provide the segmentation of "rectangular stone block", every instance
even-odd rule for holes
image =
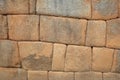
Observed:
[[[35,15],[12,15],[8,16],[8,21],[9,31],[9,35],[10,39],[15,40],[39,40],[38,33],[39,25],[38,27],[39,21],[39,16]]]
[[[26,71],[22,69],[12,68],[0,68],[0,80],[27,80],[27,72]]]
[[[65,18],[57,17],[45,16],[41,16],[40,19],[40,39],[43,41],[57,42],[61,43],[70,44],[75,44],[84,45],[85,43],[85,34],[87,22],[86,20],[80,19],[81,20],[77,19]]]
[[[107,21],[107,42],[106,46],[112,48],[119,48],[120,50],[120,18],[116,19],[115,19]]]
[[[90,20],[92,21],[88,21],[87,32],[86,41],[86,45],[89,46],[105,46],[105,43],[106,39],[105,41],[106,37],[106,22],[104,21],[98,20],[100,21]]]
[[[46,71],[28,71],[28,80],[48,80],[48,72]]]
[[[49,72],[49,80],[74,80],[74,74],[71,72]]]
[[[74,17],[85,18],[91,18],[91,0],[37,0],[36,10],[38,14],[45,14],[49,15],[64,16]]]
[[[20,67],[20,62],[19,58],[18,47],[17,42],[13,41],[5,40],[0,40],[0,67]]]
[[[53,58],[52,63],[52,70],[60,70],[58,71],[62,70],[63,72],[64,68],[65,63],[64,65],[65,61],[65,55],[66,49],[66,45],[62,44],[54,44]]]
[[[111,70],[112,62],[113,58],[113,54],[114,50],[113,49],[103,48],[93,48],[93,56],[92,69],[94,71],[106,72],[110,72]]]
[[[75,80],[102,80],[102,73],[96,72],[83,72],[79,73],[81,72],[76,72],[75,75]]]
[[[103,79],[106,80],[120,80],[120,74],[112,73],[103,73]]]
[[[24,69],[33,70],[51,70],[52,66],[52,50],[53,46],[52,43],[37,42],[19,42],[19,47],[20,55],[22,63],[22,65]]]
[[[118,0],[92,0],[92,18],[95,19],[110,19],[118,17],[118,2],[119,4]]]
[[[14,14],[18,13],[16,14],[24,13],[28,13],[28,6],[29,8],[28,4],[29,0],[0,0],[0,14]]]
[[[8,29],[7,24],[6,16],[4,16],[0,15],[0,39],[6,39],[7,38],[7,34],[8,30],[6,29]]]
[[[91,48],[90,47],[78,46],[69,45],[67,49],[66,55],[65,66],[65,71],[89,71],[91,67]]]

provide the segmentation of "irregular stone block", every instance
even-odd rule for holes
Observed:
[[[109,19],[118,17],[118,0],[92,0],[92,18],[95,19]]]
[[[107,21],[107,42],[106,46],[108,47],[115,48],[119,48],[120,50],[120,17],[119,19],[115,19]]]
[[[49,72],[49,80],[74,80],[74,74],[71,72]]]
[[[68,44],[79,44],[84,45],[85,43],[85,34],[87,22],[86,20],[82,20],[81,18],[81,20],[77,19],[65,18],[57,17],[45,16],[41,16],[40,19],[40,39],[43,41],[47,41],[56,42]]]
[[[98,20],[100,21],[97,21],[93,20],[95,21],[91,20],[93,21],[88,21],[87,32],[86,41],[86,45],[89,46],[105,46],[106,30],[106,23],[107,22],[103,21]]]
[[[112,62],[113,58],[113,54],[114,50],[113,49],[103,48],[93,48],[93,59],[92,66],[92,70],[97,71],[103,72],[107,72],[111,71]]]
[[[39,16],[35,15],[11,15],[9,16],[8,17],[9,32],[9,35],[10,39],[17,40],[38,40],[39,39],[38,35],[38,31],[39,27],[38,29],[39,25],[38,27],[39,21]]]
[[[53,48],[52,43],[37,42],[19,42],[19,47],[21,59],[23,68],[25,69],[34,70],[51,70],[52,66],[52,46]]]
[[[85,18],[91,18],[91,0],[37,0],[36,10],[38,14],[45,14],[49,15],[64,16],[74,17]]]
[[[28,71],[28,80],[48,80],[48,75],[47,71]]]
[[[0,66],[3,67],[20,67],[20,63],[18,49],[17,42],[13,41],[5,40],[0,40]]]
[[[90,47],[78,46],[69,45],[67,49],[65,66],[65,71],[89,71],[91,67],[91,48]]]
[[[75,75],[75,80],[102,80],[102,73],[96,72],[83,72],[79,73],[81,72],[76,72]]]
[[[106,80],[120,80],[120,74],[112,73],[103,73],[103,79]]]

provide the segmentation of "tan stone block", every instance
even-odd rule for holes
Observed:
[[[85,33],[86,29],[87,21],[82,19],[78,20],[80,19],[63,18],[59,17],[43,16],[41,16],[40,19],[40,39],[43,41],[47,41],[56,42],[68,44],[79,44],[84,45],[85,43]]]
[[[103,79],[106,80],[120,80],[120,74],[112,73],[103,73]]]
[[[53,58],[52,63],[52,70],[64,70],[65,56],[66,49],[66,45],[62,44],[54,44]]]
[[[92,66],[92,70],[97,71],[103,72],[107,72],[111,71],[112,62],[113,58],[113,54],[114,50],[113,49],[103,48],[93,48],[93,59]]]
[[[49,72],[49,80],[74,80],[74,74],[71,72]]]
[[[8,17],[9,32],[9,35],[10,39],[17,40],[38,40],[39,39],[38,35],[38,31],[39,27],[38,29],[39,25],[38,27],[39,21],[39,16],[35,15],[11,15],[9,16]]]
[[[92,18],[95,19],[110,19],[118,17],[118,0],[92,0]]]
[[[91,18],[91,0],[37,0],[36,10],[38,14],[45,14],[49,15],[64,16],[74,17],[85,18]]]
[[[5,14],[11,13],[9,14],[14,14],[19,13],[17,14],[24,13],[28,13],[28,6],[29,8],[28,3],[29,0],[0,0],[0,13]]]
[[[69,45],[67,49],[65,66],[65,71],[89,71],[91,67],[91,48],[90,47],[78,46]]]
[[[26,71],[22,69],[12,68],[0,68],[0,80],[27,80],[27,72]]]
[[[28,71],[28,80],[48,80],[48,75],[47,71]]]
[[[119,48],[120,50],[120,17],[119,19],[115,19],[107,21],[107,42],[106,46],[108,47],[115,48]]]
[[[19,42],[19,47],[21,59],[23,68],[25,69],[36,70],[51,70],[52,66],[52,47],[53,47],[52,43],[37,42]]]
[[[102,73],[96,72],[83,72],[79,73],[81,72],[76,72],[75,75],[75,80],[102,80]]]
[[[4,16],[0,15],[0,39],[6,39],[7,37],[7,30],[8,32],[7,28],[8,29],[7,25],[6,16]]]
[[[36,5],[36,1],[38,0],[29,0],[30,2],[29,1],[30,5],[29,3],[30,7],[30,13],[34,14],[35,13]]]
[[[0,66],[3,67],[20,67],[20,63],[18,49],[17,42],[13,41],[5,40],[0,40]]]
[[[91,20],[93,21],[88,21],[87,32],[86,41],[86,45],[89,46],[105,46],[106,30],[106,23],[107,22],[103,21],[98,20],[100,21]]]

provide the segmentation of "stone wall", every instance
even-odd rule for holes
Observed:
[[[120,22],[120,0],[0,0],[0,80],[120,80]]]

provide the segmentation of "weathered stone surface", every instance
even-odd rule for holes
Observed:
[[[24,13],[28,13],[28,6],[29,8],[28,3],[29,0],[0,0],[0,13],[5,14],[9,13],[12,14],[19,13],[17,14]]]
[[[105,72],[109,72],[111,69],[113,57],[113,54],[114,50],[113,49],[103,48],[93,48],[93,59],[92,66],[92,70],[96,71]]]
[[[116,19],[107,21],[107,42],[106,46],[108,47],[115,48],[119,48],[120,50],[120,18],[118,19]]]
[[[37,4],[36,9],[37,7],[36,11],[37,9],[37,13],[42,14],[46,14],[60,16],[68,16],[72,17],[87,18],[91,18],[91,0],[37,0]]]
[[[95,19],[109,19],[118,17],[118,7],[117,3],[118,5],[118,0],[92,0],[92,18]]]
[[[74,74],[71,72],[49,72],[49,80],[74,80]]]
[[[106,80],[120,80],[120,74],[112,73],[103,73],[103,79]]]
[[[9,32],[9,35],[10,39],[19,40],[38,40],[39,39],[38,35],[38,31],[39,27],[38,29],[39,25],[38,27],[39,21],[39,16],[35,15],[11,15],[9,16],[8,17]]]
[[[5,40],[0,40],[0,66],[3,67],[18,67],[20,66],[19,62],[20,63],[18,49],[17,42],[13,41]]]
[[[65,71],[89,71],[91,66],[91,48],[90,47],[78,46],[69,45],[67,49],[65,66]]]
[[[29,0],[30,2],[29,1],[30,5],[30,13],[34,14],[35,13],[36,5],[36,1],[38,0]]]
[[[96,72],[83,72],[79,73],[81,72],[76,72],[75,75],[75,80],[102,80],[102,73]]]
[[[4,16],[0,15],[0,39],[6,39],[7,37],[7,27],[6,16]]]
[[[0,68],[0,80],[27,80],[27,72],[26,71],[22,69],[12,68]]]
[[[19,47],[21,59],[23,68],[25,69],[36,70],[51,70],[52,66],[52,46],[53,48],[52,43],[37,42],[19,42]]]
[[[40,19],[40,38],[42,41],[46,41],[57,42],[69,44],[79,44],[84,45],[85,41],[85,34],[87,22],[86,20],[73,19],[69,18],[54,17],[46,16],[41,16]]]
[[[52,63],[52,70],[60,70],[58,71],[63,70],[64,70],[65,56],[66,49],[66,45],[62,44],[54,44],[53,58]]]
[[[87,32],[86,41],[86,45],[89,46],[105,46],[106,30],[106,23],[107,22],[103,21],[98,20],[100,21],[91,20],[93,21],[88,21]]]
[[[47,71],[28,71],[28,80],[48,80],[48,75]]]
[[[120,72],[120,50],[115,50],[113,63],[112,70],[112,72]]]

